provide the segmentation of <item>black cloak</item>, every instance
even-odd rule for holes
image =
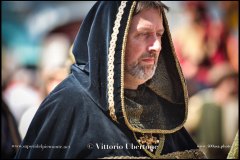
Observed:
[[[124,102],[124,61],[126,42],[129,26],[133,12],[137,2],[127,1],[121,1],[117,2],[97,2],[90,11],[83,22],[74,43],[73,52],[76,60],[76,64],[72,65],[71,74],[48,95],[39,108],[32,121],[32,122],[15,158],[126,158],[136,157],[155,158],[203,158],[204,154],[200,151],[183,126],[187,116],[187,91],[182,73],[174,51],[167,21],[164,11],[162,12],[165,31],[162,40],[162,48],[157,67],[156,73],[147,85],[148,89],[158,97],[164,100],[165,108],[169,108],[159,115],[155,120],[161,122],[161,125],[155,128],[152,126],[145,128],[134,127],[129,121]],[[145,148],[138,138],[142,135],[152,135],[159,137],[157,149],[152,152]]]

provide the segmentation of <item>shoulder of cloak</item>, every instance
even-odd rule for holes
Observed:
[[[76,157],[80,152],[85,150],[87,141],[83,141],[88,138],[88,133],[86,131],[89,127],[89,123],[96,120],[94,118],[95,112],[99,112],[99,108],[91,99],[81,87],[78,80],[72,75],[71,75],[57,86],[49,96],[43,101],[35,115],[31,123],[27,133],[21,145],[24,146],[37,146],[41,145],[50,146],[65,146],[73,148],[69,149],[61,150],[62,153],[58,153],[57,157]],[[61,151],[58,149],[53,150],[49,149],[41,150],[41,148],[21,148],[18,153],[17,158],[35,158],[33,157],[42,158],[56,157],[56,152]],[[93,112],[90,114],[88,113]]]

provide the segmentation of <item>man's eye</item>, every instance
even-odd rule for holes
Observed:
[[[156,37],[162,37],[163,34],[159,33],[155,34],[158,36]]]
[[[147,33],[141,33],[138,35],[143,36],[147,36],[149,34]]]

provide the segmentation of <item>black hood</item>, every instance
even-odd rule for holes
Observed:
[[[77,63],[72,66],[72,71],[75,76],[79,72],[85,72],[85,77],[83,78],[79,77],[78,79],[83,88],[91,98],[103,111],[108,112],[110,116],[114,121],[118,121],[119,118],[117,113],[122,112],[126,125],[133,131],[148,133],[172,133],[182,128],[187,116],[187,103],[188,99],[186,86],[180,66],[175,54],[167,21],[164,11],[162,12],[163,16],[163,23],[165,31],[162,37],[162,49],[159,57],[158,64],[155,75],[153,77],[147,84],[148,88],[152,90],[158,96],[171,103],[173,107],[169,107],[168,117],[172,117],[170,122],[166,122],[166,127],[162,128],[141,129],[133,127],[128,121],[124,105],[124,68],[125,50],[129,26],[137,2],[127,1],[114,2],[107,1],[109,2],[97,2],[90,11],[83,22],[74,43],[73,52]]]

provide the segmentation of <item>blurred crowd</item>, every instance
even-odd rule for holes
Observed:
[[[174,46],[185,76],[189,93],[189,105],[188,118],[185,125],[201,149],[207,154],[208,158],[226,158],[238,129],[238,57],[239,53],[238,42],[238,1],[232,1],[210,2],[204,1],[187,1],[183,3],[183,9],[185,12],[186,20],[184,24],[175,28],[173,35]]]
[[[70,43],[67,38],[63,35],[59,34],[52,34],[47,37],[44,41],[43,48],[40,60],[38,66],[30,66],[26,65],[24,66],[20,65],[15,67],[12,71],[7,68],[9,64],[14,65],[13,63],[9,63],[9,61],[5,61],[3,69],[3,73],[5,73],[8,75],[4,75],[2,85],[2,95],[3,103],[5,103],[9,111],[3,113],[1,114],[6,114],[6,118],[10,114],[15,118],[11,119],[17,123],[15,125],[22,141],[25,135],[33,117],[42,101],[69,73],[70,69],[70,65],[74,62],[69,53]],[[1,131],[7,133],[2,133],[2,140],[4,135],[12,135],[6,130]],[[9,146],[12,149],[18,149],[16,148],[12,148]],[[11,139],[9,136],[9,141]]]
[[[178,2],[178,12],[174,12],[174,7],[170,6],[177,2],[169,2],[165,3],[170,7],[169,15],[172,20],[170,24],[174,46],[185,77],[189,93],[189,105],[188,118],[186,122],[186,127],[201,149],[206,153],[209,158],[226,158],[238,129],[238,50],[238,1],[186,1]],[[2,125],[1,130],[1,158],[13,158],[17,148],[11,145],[19,144],[25,135],[33,117],[42,101],[70,72],[70,65],[75,62],[71,50],[71,46],[84,16],[73,23],[71,19],[63,25],[55,27],[41,38],[41,42],[39,42],[40,53],[35,64],[24,63],[20,58],[11,52],[12,48],[7,42],[2,44],[2,94],[1,121]],[[179,14],[179,10],[184,23],[171,23],[175,21],[174,14]],[[2,39],[7,39],[9,34],[3,34]],[[16,48],[14,52],[19,51]],[[31,24],[33,28],[36,26]]]

